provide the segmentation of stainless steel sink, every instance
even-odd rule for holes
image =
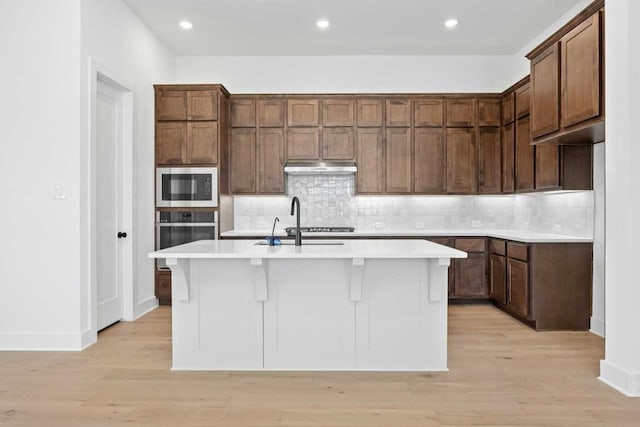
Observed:
[[[310,245],[338,246],[343,245],[345,244],[342,242],[330,242],[314,241],[308,242],[310,241],[305,241],[301,243],[303,246]],[[295,241],[282,241],[280,245],[276,245],[274,246],[287,245],[295,245]],[[253,245],[269,246],[268,242],[261,241],[257,242]]]

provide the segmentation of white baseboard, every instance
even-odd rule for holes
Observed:
[[[592,316],[590,320],[590,332],[591,332],[599,336],[604,338],[605,336],[605,323],[603,319],[600,319]]]
[[[81,351],[83,347],[84,334],[78,333],[37,332],[0,332],[0,350],[5,351]]]
[[[136,308],[136,314],[135,318],[137,319],[143,316],[158,307],[158,299],[154,296],[138,304]]]
[[[86,329],[81,335],[81,349],[83,350],[96,343],[97,341],[97,336],[96,332],[90,329]]]
[[[640,372],[628,372],[605,360],[601,360],[600,365],[600,375],[598,379],[629,397],[640,397]]]

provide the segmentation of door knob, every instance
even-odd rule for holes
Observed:
[[[125,232],[118,232],[117,237],[120,238],[125,238],[127,237],[127,233]]]

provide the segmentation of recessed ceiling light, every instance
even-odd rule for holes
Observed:
[[[449,28],[453,28],[457,26],[458,25],[458,21],[457,20],[452,18],[453,19],[449,19],[444,23],[445,27]]]
[[[193,25],[191,22],[187,21],[180,21],[179,25],[184,29],[190,29],[194,26]]]
[[[330,22],[327,20],[321,19],[316,22],[317,27],[321,28],[322,29],[326,29],[330,26]]]

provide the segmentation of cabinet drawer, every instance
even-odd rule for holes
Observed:
[[[455,248],[467,252],[483,252],[486,250],[486,246],[485,239],[455,239]]]
[[[528,245],[524,244],[517,243],[511,242],[507,242],[507,257],[517,259],[523,261],[528,261]]]
[[[491,253],[499,254],[504,256],[506,253],[506,242],[502,240],[495,239],[491,239],[490,242],[490,249]]]

